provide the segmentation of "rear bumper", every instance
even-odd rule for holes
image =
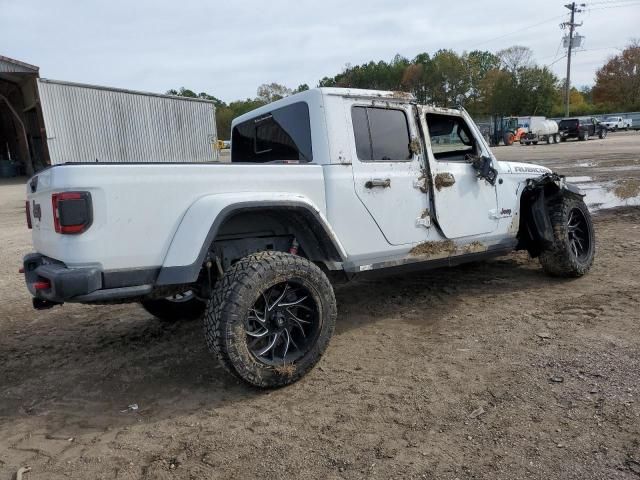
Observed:
[[[25,280],[30,293],[35,297],[53,302],[61,303],[77,296],[86,295],[102,288],[102,278],[101,271],[97,268],[69,268],[62,263],[48,258],[38,253],[33,253],[25,256],[23,261]],[[44,289],[35,289],[36,282],[48,281],[51,287]]]
[[[32,253],[25,256],[23,260],[24,274],[27,287],[32,296],[36,299],[54,303],[75,302],[82,303],[110,301],[148,295],[152,290],[151,280],[157,275],[156,269],[112,273],[107,275],[99,269],[94,267],[76,268],[69,268],[63,263],[49,258],[38,253]],[[43,282],[49,283],[48,288],[36,288],[36,285]]]

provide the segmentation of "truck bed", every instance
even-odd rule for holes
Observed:
[[[323,169],[320,165],[238,164],[155,164],[141,163],[137,164],[67,164],[55,166],[40,172],[27,183],[27,198],[32,213],[34,249],[39,253],[65,263],[68,267],[95,266],[103,270],[111,270],[154,267],[162,264],[174,234],[188,209],[198,199],[206,195],[258,191],[297,193],[311,199],[323,213],[326,209]],[[51,194],[66,191],[84,191],[92,194],[93,220],[91,227],[81,235],[59,235],[54,229]],[[34,210],[40,211],[39,220],[34,214]],[[99,265],[95,263],[96,259],[103,259]]]

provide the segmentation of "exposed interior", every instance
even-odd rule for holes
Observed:
[[[469,127],[463,118],[458,116],[429,113],[426,116],[426,121],[429,132],[430,141],[434,157],[439,160],[457,160],[464,161],[467,155],[475,155],[477,152],[474,137]]]

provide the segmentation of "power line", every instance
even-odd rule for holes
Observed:
[[[588,8],[584,11],[588,12],[607,9],[620,8],[630,7],[638,5],[640,5],[640,2],[636,1],[632,3],[620,4],[604,6],[596,7],[592,8]]]
[[[476,46],[481,45],[492,42],[496,40],[504,38],[522,32],[522,31],[531,29],[541,25],[549,23],[558,19],[564,17],[564,15],[560,15],[545,20],[538,23],[521,28],[519,30],[515,31],[505,34],[499,36],[482,42],[475,43]]]
[[[565,54],[550,63],[546,65],[546,67],[550,67],[561,60],[567,57],[567,55]]]
[[[627,3],[635,1],[636,0],[611,0],[607,1],[603,1],[591,2],[586,3],[586,6],[589,7],[595,5],[595,6],[600,5],[614,5],[622,3]]]

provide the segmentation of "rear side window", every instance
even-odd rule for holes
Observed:
[[[231,154],[232,162],[249,162],[260,163],[283,160],[296,160],[304,163],[313,161],[310,123],[308,105],[304,102],[299,102],[275,110],[265,115],[251,119],[235,126],[232,133]]]
[[[403,110],[354,106],[352,110],[352,120],[357,154],[359,159],[365,161],[400,161],[409,160],[413,157],[410,148],[410,134],[406,114]]]

